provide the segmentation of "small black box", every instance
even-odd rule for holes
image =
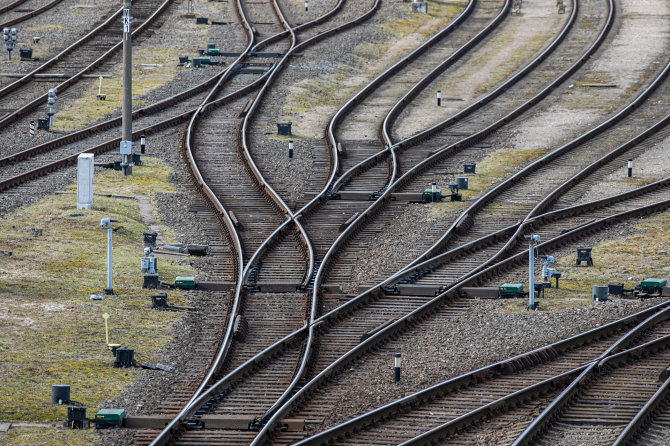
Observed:
[[[31,48],[20,48],[19,50],[19,54],[21,59],[32,59],[33,49]]]
[[[623,294],[624,284],[622,283],[611,283],[609,284],[608,285],[608,292],[610,295],[617,296],[622,296]]]

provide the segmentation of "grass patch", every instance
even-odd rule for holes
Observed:
[[[94,196],[94,208],[81,217],[68,217],[76,211],[76,197],[72,193],[51,196],[16,211],[0,222],[0,249],[13,251],[13,256],[4,259],[0,266],[0,372],[4,379],[0,396],[0,420],[60,423],[66,416],[66,407],[50,405],[51,384],[71,384],[72,398],[88,406],[90,416],[99,408],[103,401],[118,394],[138,376],[138,370],[112,369],[113,358],[105,343],[103,313],[109,313],[110,341],[136,349],[136,360],[155,362],[157,353],[170,338],[170,326],[181,317],[176,313],[151,311],[149,295],[154,291],[141,289],[142,279],[139,264],[142,253],[142,233],[147,230],[141,220],[136,200]],[[132,177],[124,177],[114,170],[95,174],[95,191],[134,195],[172,192],[172,187],[166,182],[170,170],[153,158],[146,158],[147,165],[134,169]],[[113,234],[113,286],[117,295],[105,297],[104,301],[90,301],[89,294],[99,294],[106,284],[106,243],[101,243],[100,219],[106,217],[121,220],[114,225],[122,227]],[[192,269],[176,260],[161,257],[158,262],[160,277],[167,281],[178,275],[193,275]],[[43,444],[29,441],[34,431],[20,430],[8,437],[16,444]],[[186,301],[181,291],[172,291],[169,299],[178,305]],[[30,235],[30,228],[42,228],[43,235],[35,238]]]
[[[390,20],[383,24],[382,28],[396,37],[403,37],[415,32],[418,32],[424,36],[431,36],[446,25],[448,21],[466,7],[467,2],[463,1],[443,2],[439,2],[427,0],[427,14],[411,13],[408,18]]]
[[[93,444],[96,440],[95,430],[75,430],[57,429],[38,427],[22,427],[13,427],[5,434],[1,434],[3,445],[10,446],[26,445],[37,446],[65,445],[70,446],[83,446]]]
[[[519,170],[519,168],[525,165],[547,153],[547,149],[500,149],[490,154],[477,164],[477,174],[469,177],[468,186],[468,190],[462,191],[463,199],[467,199],[488,189]],[[495,203],[486,207],[485,209],[493,209]]]
[[[291,94],[284,108],[286,115],[281,119],[291,120],[290,115],[297,113],[306,113],[319,106],[335,106],[343,101],[354,93],[354,87],[343,87],[342,83],[346,77],[343,73],[324,77],[319,77],[312,79],[305,79],[290,87]]]
[[[101,93],[106,94],[106,100],[102,101],[96,100],[99,89],[99,80],[93,81],[82,97],[67,104],[61,109],[57,111],[54,117],[54,130],[59,131],[71,131],[78,130],[104,117],[120,113],[122,103],[123,87],[122,81],[123,75],[122,68],[120,65],[112,74],[112,79],[102,79]],[[137,98],[160,86],[172,81],[180,68],[176,64],[180,51],[173,48],[149,48],[141,47],[133,52],[133,97]],[[133,107],[146,105],[144,101],[137,99],[133,99]],[[144,65],[156,65],[148,67]]]

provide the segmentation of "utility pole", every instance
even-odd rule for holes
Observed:
[[[528,310],[537,310],[537,304],[535,301],[535,294],[534,271],[535,245],[540,243],[540,235],[524,235],[525,239],[529,240],[529,303]]]
[[[122,140],[120,144],[120,151],[123,158],[122,164],[124,175],[132,175],[132,76],[132,59],[131,26],[132,18],[130,15],[131,0],[124,0],[123,21],[124,32],[123,33],[123,93],[122,116]]]

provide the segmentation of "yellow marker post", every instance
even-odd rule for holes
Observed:
[[[102,316],[104,320],[105,324],[105,330],[106,340],[106,344],[109,345],[108,330],[108,323],[107,321],[109,317],[109,315],[108,313],[104,313]]]
[[[97,95],[97,99],[100,100],[106,100],[106,94],[102,94],[101,92],[101,88],[103,79],[103,76],[99,76],[99,91]]]

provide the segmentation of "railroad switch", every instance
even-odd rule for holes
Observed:
[[[559,279],[562,275],[553,268],[549,268],[549,265],[555,262],[554,256],[545,255],[541,255],[537,257],[545,260],[542,270],[542,276],[544,281],[547,281],[547,279],[556,278],[556,288],[559,288]],[[549,289],[551,286],[551,282],[549,281],[547,286]]]
[[[102,409],[96,413],[95,418],[95,425],[96,429],[104,429],[112,427],[122,427],[125,417],[125,409]]]
[[[19,52],[20,58],[23,61],[29,61],[33,60],[32,56],[33,52],[32,48],[27,47],[25,48],[19,48]]]
[[[524,294],[523,289],[523,284],[519,283],[505,283],[500,285],[498,290],[500,298],[519,298]]]
[[[60,405],[63,404],[68,404],[70,401],[70,385],[57,384],[52,386],[51,399],[51,403]]]
[[[196,284],[195,279],[196,278],[188,276],[190,277],[176,277],[174,283],[174,287],[180,289],[196,289]]]
[[[639,285],[634,288],[634,295],[637,297],[646,297],[654,295],[660,295],[663,293],[663,289],[667,284],[667,279],[663,278],[649,278],[642,281]]]
[[[167,293],[158,293],[150,296],[152,301],[152,308],[157,309],[163,309],[168,307],[167,297]]]
[[[292,122],[278,122],[276,123],[277,127],[277,134],[280,135],[285,135],[292,136]]]
[[[422,2],[416,1],[412,3],[412,12],[427,14],[427,2]]]
[[[606,286],[601,286],[596,285],[592,286],[592,300],[595,301],[601,302],[609,300],[608,299],[608,287]]]
[[[438,189],[435,182],[433,182],[430,189],[425,189],[422,194],[422,202],[427,203],[433,203],[441,201],[442,197],[440,188]]]

